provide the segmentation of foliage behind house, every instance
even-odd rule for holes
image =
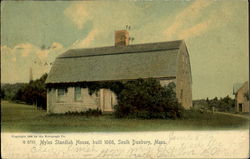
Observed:
[[[33,81],[31,81],[27,84],[26,84],[18,90],[13,99],[13,100],[17,101],[21,101],[26,103],[29,104],[33,104],[44,109],[46,109],[46,90],[45,81],[47,77],[47,74],[44,74],[41,78]]]
[[[15,96],[19,89],[25,86],[27,84],[23,83],[17,83],[13,84],[6,83],[2,84],[1,85],[1,99],[9,100],[13,100]]]
[[[212,99],[208,99],[207,97],[207,99],[195,100],[194,103],[194,108],[199,109],[203,109],[212,110],[213,108],[217,111],[228,112],[234,112],[235,110],[235,100],[231,98],[228,96],[227,96],[223,98],[218,98],[216,97]]]

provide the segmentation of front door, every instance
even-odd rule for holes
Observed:
[[[104,89],[103,92],[103,111],[109,112],[113,111],[113,110],[112,106],[113,102],[112,92],[110,90],[106,89]]]

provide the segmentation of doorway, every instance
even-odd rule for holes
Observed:
[[[239,103],[239,112],[242,112],[242,103]]]
[[[113,108],[116,103],[116,97],[114,93],[108,89],[103,89],[102,92],[102,100],[101,98],[102,102],[101,101],[102,110],[105,112],[113,112],[114,109]]]

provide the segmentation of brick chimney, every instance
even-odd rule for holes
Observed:
[[[119,31],[115,31],[115,46],[125,46],[129,45],[129,34],[127,30],[117,30]]]

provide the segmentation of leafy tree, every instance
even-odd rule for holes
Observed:
[[[14,98],[14,100],[18,101],[22,101],[27,103],[28,104],[33,104],[44,109],[46,109],[46,90],[45,81],[47,77],[47,74],[45,74],[39,79],[34,81],[30,81],[29,84],[27,84],[20,88],[17,92]]]
[[[124,88],[118,96],[118,104],[115,108],[115,117],[135,117],[147,119],[156,118],[165,118],[163,119],[181,117],[183,109],[178,102],[176,96],[174,89],[175,89],[175,84],[171,83],[166,87],[161,87],[159,80],[154,79],[150,78],[145,80],[141,79],[126,82],[124,85]]]
[[[17,83],[13,84],[1,84],[1,90],[4,91],[5,96],[4,97],[5,100],[13,100],[13,99],[15,96],[18,90],[24,86],[26,84],[22,83]]]
[[[1,99],[4,99],[5,95],[5,92],[2,88],[1,90]]]
[[[214,108],[219,111],[230,112],[234,112],[235,108],[235,100],[231,98],[228,96],[224,97],[219,99],[216,97],[210,100],[207,98],[206,100],[202,100],[194,101],[194,105],[202,105],[202,108],[206,108],[210,110],[212,110],[212,108]]]

